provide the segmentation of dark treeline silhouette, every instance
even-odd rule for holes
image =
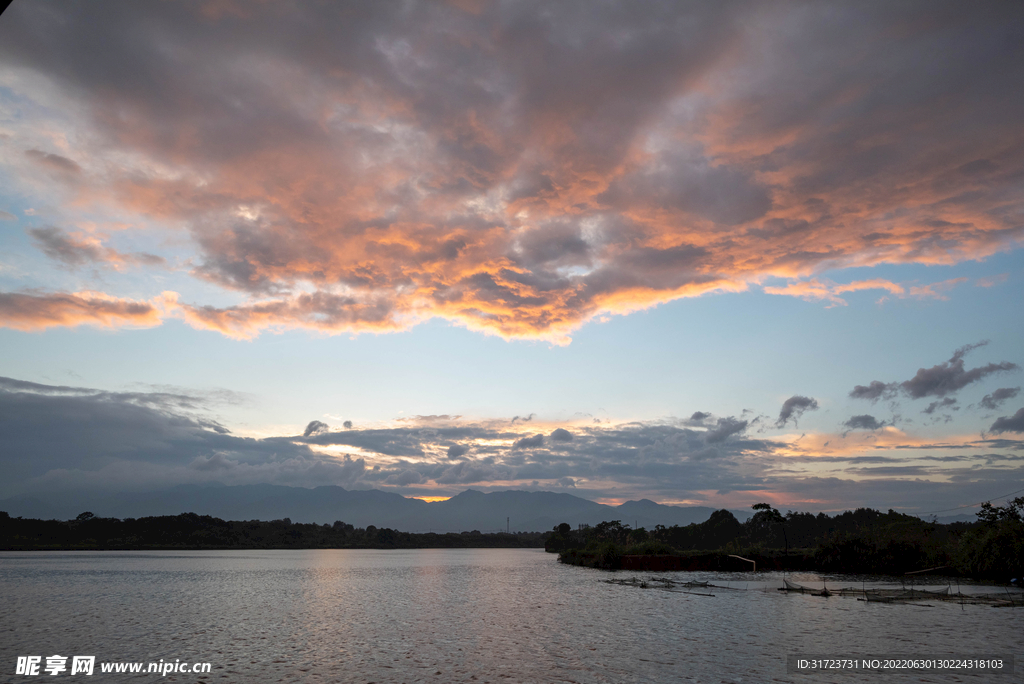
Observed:
[[[294,523],[287,519],[268,521],[226,521],[218,518],[187,513],[180,515],[122,519],[97,517],[88,511],[69,521],[12,518],[5,512],[0,512],[0,550],[116,549],[121,550],[165,549],[254,549],[359,548],[389,549],[408,548],[518,548],[543,546],[545,533],[482,533],[478,531],[440,534],[430,533],[410,533],[372,526],[358,528],[340,521],[323,525]]]
[[[812,569],[825,572],[888,574],[898,575],[938,567],[943,573],[1003,581],[1024,575],[1024,497],[1018,497],[1002,508],[984,504],[975,523],[940,524],[890,510],[886,513],[864,508],[832,516],[788,511],[785,516],[768,504],[753,505],[756,514],[742,524],[727,510],[716,511],[705,523],[668,527],[657,525],[653,530],[633,529],[617,520],[573,529],[565,523],[554,528],[544,547],[550,552],[558,552],[562,562],[608,569],[628,568],[633,561],[625,557],[663,555],[684,557],[674,567],[693,569],[749,569],[749,565],[729,557],[740,556],[757,562],[758,569]]]

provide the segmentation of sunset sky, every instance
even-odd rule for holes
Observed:
[[[1016,2],[265,2],[253,1],[81,2],[16,0],[0,17],[0,377],[0,497],[91,491],[102,493],[207,483],[379,488],[411,496],[449,496],[468,488],[551,490],[612,504],[630,499],[736,508],[767,500],[786,510],[832,511],[861,506],[945,515],[975,511],[964,506],[1024,491],[1024,4]]]

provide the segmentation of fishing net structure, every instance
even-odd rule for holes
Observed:
[[[885,588],[849,587],[830,589],[824,582],[821,587],[806,586],[783,578],[783,584],[777,591],[823,597],[852,597],[862,601],[882,603],[904,603],[922,605],[924,601],[950,602],[965,605],[988,605],[994,607],[1024,607],[1024,592],[1018,591],[1012,593],[1007,589],[1005,593],[965,594],[958,590],[954,592],[951,586],[924,589],[915,587]],[[651,577],[644,579],[635,576],[627,579],[607,579],[605,583],[646,589],[650,588],[713,597],[712,591],[751,591],[752,589],[713,584],[708,581],[681,580],[665,577]],[[767,591],[769,587],[765,586],[755,590]]]

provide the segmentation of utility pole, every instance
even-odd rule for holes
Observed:
[[[510,519],[511,518],[507,517],[507,528],[506,533],[509,534],[510,532],[510,525],[509,521]]]

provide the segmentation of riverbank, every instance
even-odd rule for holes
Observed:
[[[712,571],[735,572],[764,571],[817,571],[813,553],[801,551],[785,555],[749,550],[738,553],[719,551],[704,552],[648,553],[635,553],[636,549],[611,548],[607,547],[596,549],[567,549],[559,552],[558,559],[564,564],[610,570],[647,571],[655,572],[666,571]]]
[[[944,574],[1005,583],[1024,578],[1024,522],[1021,517],[1024,499],[1015,499],[1006,507],[983,506],[978,522],[945,525],[892,511],[883,513],[865,508],[832,516],[788,512],[785,516],[764,503],[753,506],[758,512],[747,522],[740,524],[728,510],[717,511],[704,523],[672,528],[633,529],[614,520],[593,527],[558,525],[547,540],[545,550],[558,554],[561,563],[611,570],[699,570],[748,571],[752,569],[900,576],[938,568]]]

